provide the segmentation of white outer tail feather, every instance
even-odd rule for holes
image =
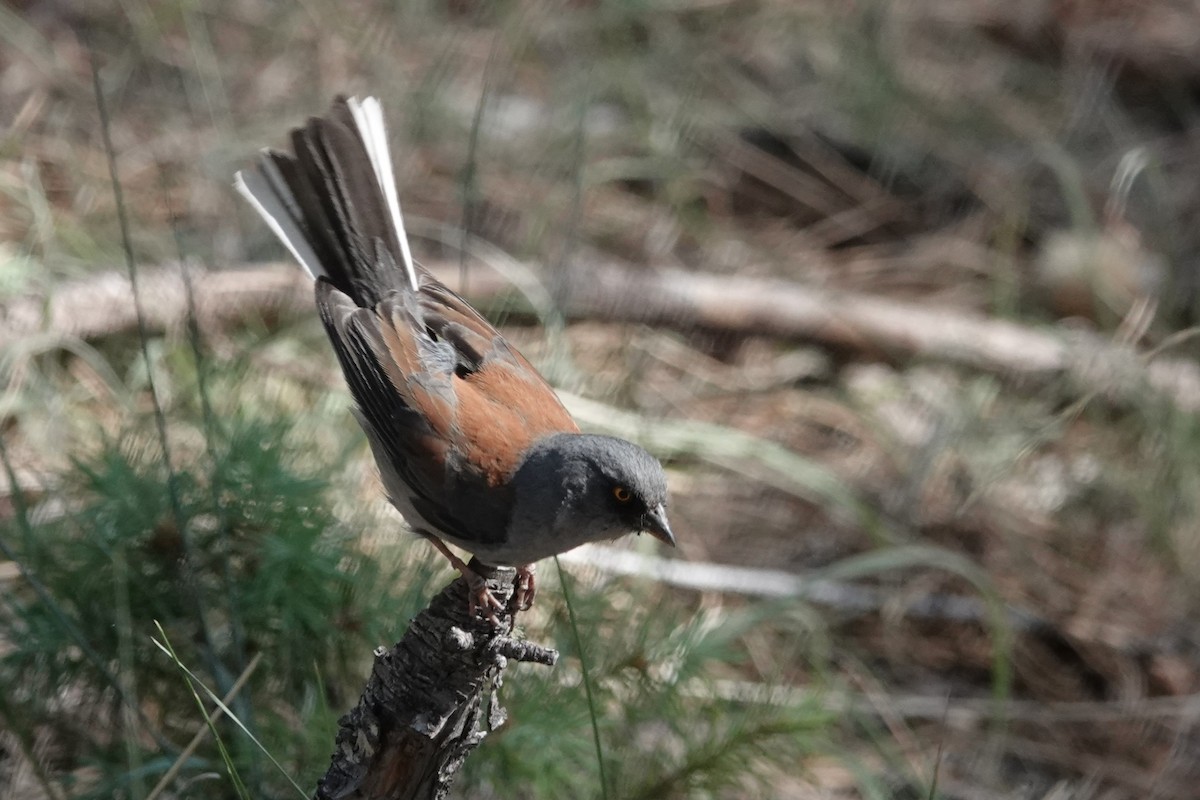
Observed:
[[[314,280],[325,273],[303,232],[299,208],[274,164],[266,157],[260,160],[260,171],[238,171],[235,175],[234,187],[253,207],[276,236]],[[391,216],[400,246],[405,271],[413,292],[419,289],[418,278],[412,258],[397,193],[381,104],[376,97],[367,97],[361,102],[352,96],[347,103],[364,144],[378,183]]]
[[[261,173],[254,171],[238,171],[235,175],[234,187],[249,202],[280,241],[292,254],[313,280],[324,273],[295,216],[290,213],[288,206],[292,198],[286,187],[278,189]],[[270,162],[264,157],[260,163],[264,165]]]
[[[411,287],[415,292],[418,288],[418,281],[404,225],[394,177],[393,166],[387,139],[385,121],[380,103],[376,97],[367,97],[360,104],[357,98],[351,97],[347,102],[364,141],[380,187],[391,215],[401,248],[404,266]]]

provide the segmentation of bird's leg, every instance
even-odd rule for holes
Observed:
[[[517,567],[514,592],[511,603],[515,611],[526,611],[531,607],[536,594],[535,564]]]
[[[473,617],[482,611],[482,616],[497,627],[501,625],[495,612],[504,610],[504,605],[495,597],[487,586],[486,579],[470,567],[457,556],[437,537],[427,534],[422,534],[450,563],[467,581],[469,588],[469,612]]]

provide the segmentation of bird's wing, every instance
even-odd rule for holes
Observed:
[[[494,327],[457,294],[429,276],[423,276],[420,292],[420,304],[427,335],[452,346],[456,359],[451,383],[456,400],[456,443],[471,464],[482,471],[490,483],[499,483],[512,474],[525,450],[537,439],[557,432],[578,432],[578,427],[547,382],[526,358],[507,343]]]
[[[495,544],[504,541],[512,498],[507,483],[529,446],[544,435],[579,430],[548,384],[520,354],[508,346],[492,326],[443,285],[424,275],[420,295],[394,291],[372,309],[360,308],[327,280],[318,280],[317,305],[363,419],[386,482],[390,470],[410,493],[397,505],[409,504],[433,527],[459,541]],[[392,494],[404,488],[389,485]]]

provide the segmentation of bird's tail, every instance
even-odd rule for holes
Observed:
[[[418,276],[410,252],[397,195],[382,110],[377,98],[337,98],[327,116],[310,119],[304,127],[292,130],[293,154],[264,149],[255,170],[238,171],[234,186],[247,199],[289,251],[314,279],[324,278],[363,307],[374,306],[389,290],[418,288]]]

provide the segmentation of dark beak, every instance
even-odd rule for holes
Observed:
[[[642,520],[644,531],[672,547],[676,547],[676,540],[670,528],[666,515],[665,507],[660,504],[646,512]]]

